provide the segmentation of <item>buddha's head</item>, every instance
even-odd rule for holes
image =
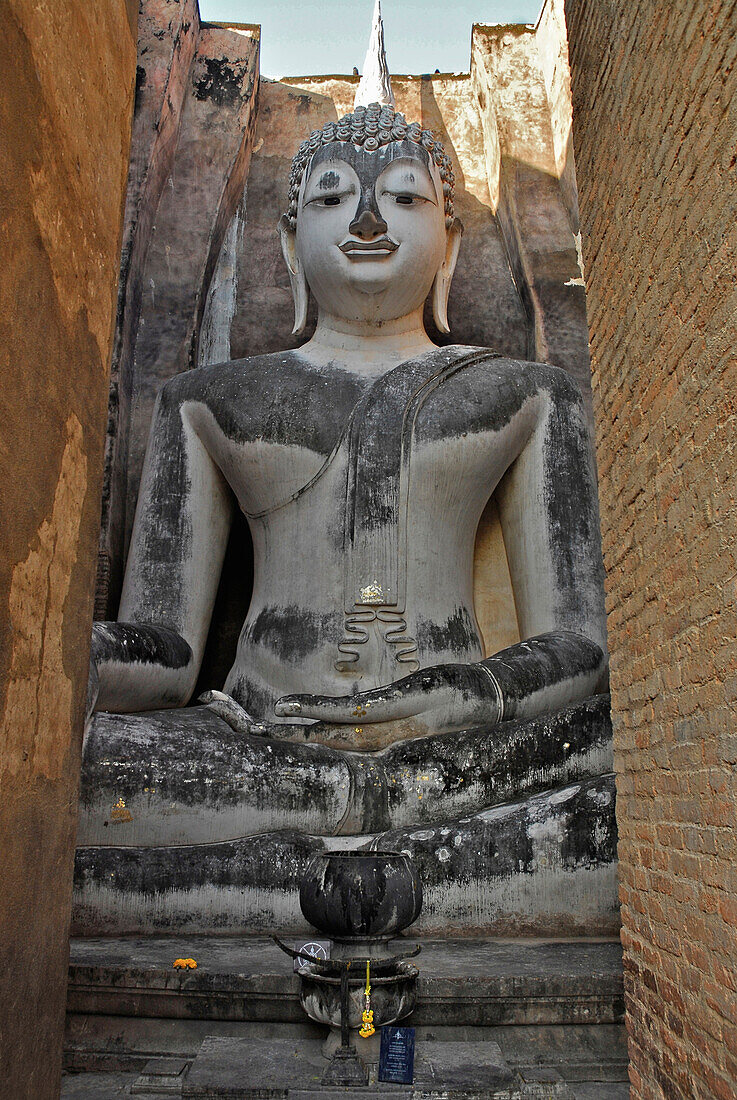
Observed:
[[[290,175],[289,208],[280,223],[282,246],[289,272],[295,306],[295,334],[303,332],[306,323],[309,286],[321,310],[347,320],[376,324],[409,315],[421,307],[431,290],[435,322],[442,333],[448,333],[447,299],[463,230],[453,211],[454,176],[451,161],[431,132],[410,124],[390,107],[371,104],[313,132],[297,151]]]

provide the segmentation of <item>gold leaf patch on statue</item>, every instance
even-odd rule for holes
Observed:
[[[374,582],[360,589],[361,602],[364,604],[380,604],[384,603],[384,594],[381,586]]]
[[[126,806],[125,802],[121,796],[114,805],[111,811],[110,817],[112,822],[119,823],[123,823],[132,821],[132,816],[131,812]]]

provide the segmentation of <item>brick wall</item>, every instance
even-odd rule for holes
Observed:
[[[625,0],[566,0],[574,101],[574,137],[588,303],[608,601],[620,839],[621,895],[633,1098],[737,1097],[737,724],[735,720],[737,607],[737,518],[734,450],[737,440],[737,178],[737,6],[733,0]]]

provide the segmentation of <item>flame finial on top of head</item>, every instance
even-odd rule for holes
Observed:
[[[394,106],[395,101],[385,54],[384,33],[380,0],[375,0],[372,29],[361,78],[355,96],[354,107],[367,106],[373,103]]]

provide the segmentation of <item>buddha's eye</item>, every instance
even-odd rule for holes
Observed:
[[[339,205],[341,200],[339,195],[331,195],[326,197],[323,201],[323,206],[335,206]]]
[[[397,204],[406,205],[413,205],[415,200],[413,195],[408,194],[398,194],[394,196]]]

